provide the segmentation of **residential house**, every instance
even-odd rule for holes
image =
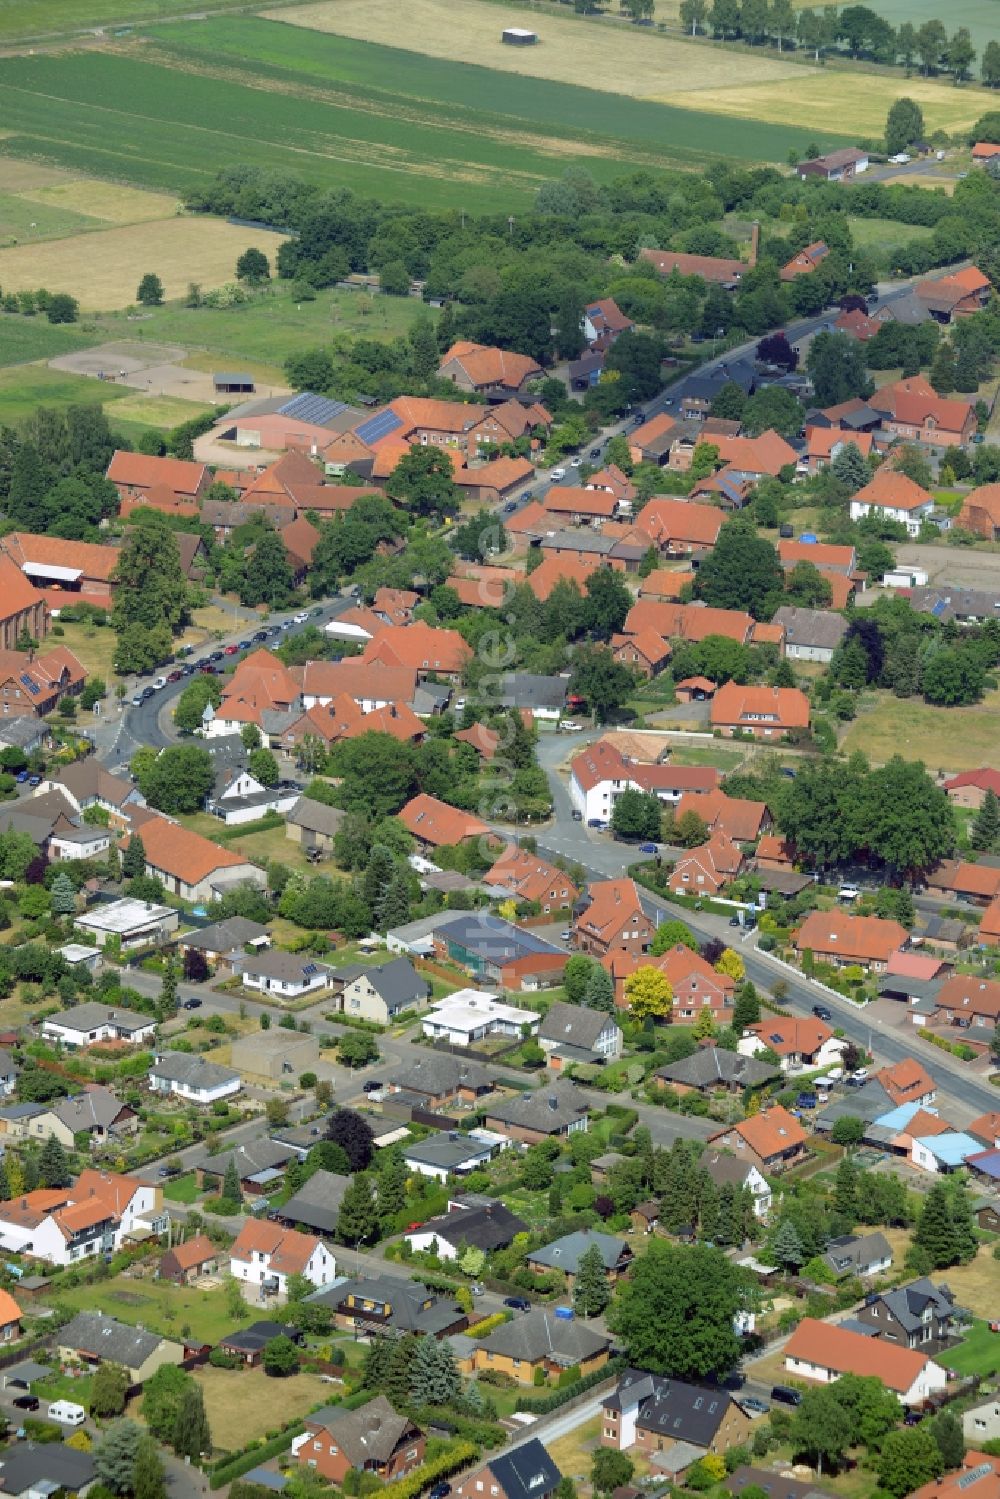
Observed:
[[[485,885],[520,902],[537,904],[544,915],[574,905],[581,891],[568,879],[565,872],[533,852],[510,844],[505,847],[483,879]]]
[[[829,253],[829,248],[824,241],[816,241],[799,251],[781,268],[780,277],[783,282],[793,281],[799,275],[812,273],[818,268]]]
[[[136,1230],[144,1234],[160,1231],[165,1225],[161,1188],[131,1177],[85,1169],[70,1188],[39,1189],[0,1206],[0,1235],[7,1251],[59,1265],[68,1265],[118,1249]]]
[[[213,481],[208,466],[201,463],[119,450],[113,455],[105,475],[115,485],[123,506],[129,501],[142,505],[166,491],[178,514],[196,514],[200,500]],[[162,499],[154,508],[161,508]]]
[[[286,837],[298,844],[307,851],[321,857],[329,857],[333,851],[335,838],[345,815],[341,809],[327,806],[311,797],[303,795],[296,800],[285,816]]]
[[[856,148],[843,148],[835,151],[811,158],[796,165],[795,172],[803,180],[809,177],[817,177],[825,181],[843,181],[867,170],[869,165],[869,153]]]
[[[203,1106],[231,1097],[240,1091],[242,1080],[237,1071],[192,1053],[176,1052],[165,1052],[156,1057],[148,1073],[149,1085],[154,1092],[169,1094]]]
[[[685,794],[705,794],[716,790],[720,781],[719,773],[711,767],[689,767],[655,763],[643,763],[624,755],[620,749],[607,738],[588,746],[573,758],[570,768],[569,793],[574,806],[588,823],[593,819],[609,823],[618,796],[626,789],[635,789],[656,794],[665,804],[676,805]]]
[[[262,1136],[248,1139],[243,1145],[227,1149],[198,1163],[195,1168],[199,1187],[221,1191],[228,1168],[234,1166],[242,1193],[249,1197],[262,1196],[277,1189],[291,1160],[300,1158],[305,1152],[286,1143]]]
[[[364,1335],[413,1333],[441,1338],[463,1331],[468,1322],[466,1316],[456,1308],[453,1295],[441,1298],[424,1285],[392,1275],[383,1275],[337,1282],[312,1294],[308,1301],[333,1309],[336,1326]]]
[[[1000,797],[1000,770],[989,768],[982,768],[961,773],[943,782],[941,787],[946,791],[949,800],[955,806],[978,811],[981,807],[989,790]]]
[[[315,961],[306,953],[292,953],[273,948],[265,948],[247,956],[242,965],[242,982],[244,987],[267,995],[273,1000],[283,1001],[297,999],[308,993],[329,989],[331,982],[331,970],[328,965]]]
[[[697,1449],[688,1460],[710,1453],[721,1456],[732,1448],[744,1446],[751,1436],[752,1417],[725,1388],[696,1385],[629,1367],[621,1376],[615,1390],[603,1400],[600,1445],[622,1451],[633,1450],[645,1458],[669,1452],[682,1444]]]
[[[612,653],[616,660],[628,666],[647,679],[651,679],[666,667],[671,654],[671,645],[654,631],[647,630],[631,635],[619,633],[612,635],[610,643]]]
[[[728,796],[721,788],[705,793],[686,793],[675,808],[675,819],[679,820],[691,811],[705,824],[709,832],[742,843],[754,843],[772,820],[765,802]]]
[[[33,1122],[32,1133],[40,1138],[56,1137],[65,1148],[72,1150],[79,1137],[84,1137],[91,1146],[115,1140],[125,1141],[138,1132],[138,1117],[135,1110],[118,1098],[114,1092],[98,1084],[85,1084],[80,1094],[53,1101],[45,1114]]]
[[[545,1376],[558,1375],[568,1369],[579,1368],[582,1378],[603,1367],[609,1359],[610,1336],[593,1328],[582,1321],[566,1321],[555,1316],[551,1309],[537,1308],[497,1328],[477,1346],[474,1357],[477,1371],[493,1370],[507,1374],[522,1385],[533,1385],[538,1369]]]
[[[161,880],[169,891],[187,901],[212,900],[221,890],[239,883],[249,883],[259,887],[265,883],[265,872],[242,856],[158,814],[142,823],[141,838],[146,857],[146,873]]]
[[[967,444],[976,431],[977,421],[974,403],[960,399],[948,399],[938,396],[928,381],[923,376],[912,376],[881,387],[869,399],[869,406],[881,415],[881,432],[887,437],[939,447]],[[911,519],[907,511],[906,522],[909,530]],[[853,501],[850,515],[854,518]]]
[[[29,716],[41,718],[55,711],[61,700],[78,696],[84,685],[86,672],[76,656],[63,645],[37,656],[34,651],[0,650],[0,714],[4,717]]]
[[[516,991],[532,991],[560,983],[568,956],[567,952],[524,928],[483,912],[456,915],[435,930],[434,950],[463,967],[478,981]]]
[[[145,799],[131,778],[117,775],[107,770],[95,756],[89,755],[82,759],[52,770],[51,774],[40,783],[39,794],[57,789],[81,815],[93,806],[108,814],[109,826],[119,831],[126,831],[130,825],[130,818],[134,809],[146,807]]]
[[[884,1235],[880,1231],[861,1235],[848,1234],[835,1237],[829,1241],[822,1257],[827,1269],[838,1279],[849,1277],[871,1278],[888,1270],[892,1264],[892,1249]]]
[[[758,1167],[751,1161],[726,1151],[720,1151],[708,1148],[701,1157],[698,1165],[708,1172],[718,1188],[730,1184],[738,1191],[746,1190],[750,1192],[755,1216],[760,1220],[765,1220],[770,1212],[773,1196],[769,1182]]]
[[[668,556],[682,556],[714,547],[725,516],[721,510],[682,499],[665,496],[655,496],[643,507],[638,524],[661,554]]]
[[[979,1116],[968,1126],[969,1132],[986,1144],[989,1148],[1000,1147],[1000,1109]]]
[[[656,1081],[683,1096],[692,1092],[707,1093],[722,1089],[734,1093],[762,1088],[775,1081],[780,1075],[780,1069],[771,1064],[710,1045],[701,1048],[688,1057],[660,1068],[653,1074]]]
[[[966,1031],[992,1030],[1000,1020],[1000,982],[980,978],[974,975],[954,974],[945,981],[936,997],[935,1023],[959,1027]]]
[[[924,1066],[914,1058],[907,1058],[896,1064],[875,1071],[874,1078],[885,1090],[894,1105],[916,1103],[921,1109],[935,1102],[937,1094],[936,1085]]]
[[[614,494],[607,490],[556,484],[549,488],[542,503],[546,512],[564,525],[573,526],[588,524],[596,525],[603,521],[612,520],[622,513],[628,513],[632,507],[619,501]]]
[[[673,992],[673,1018],[677,1023],[694,1024],[704,1009],[709,1008],[716,1030],[731,1025],[736,984],[730,975],[718,971],[700,954],[681,942],[657,956],[644,959],[665,974]]]
[[[498,1132],[518,1144],[529,1145],[550,1139],[560,1139],[588,1129],[588,1107],[571,1083],[558,1080],[544,1085],[541,1089],[487,1103],[485,1128]]]
[[[554,422],[550,413],[539,403],[525,405],[521,400],[511,399],[500,404],[484,408],[473,408],[469,425],[464,430],[470,458],[474,458],[481,446],[512,443],[523,437],[531,437],[533,446],[538,446],[534,434],[539,430],[548,431]],[[477,416],[477,410],[483,414]]]
[[[8,1499],[37,1499],[41,1496],[55,1493],[74,1494],[83,1499],[97,1481],[94,1459],[90,1452],[82,1452],[62,1441],[41,1444],[29,1440],[14,1443],[6,1447],[0,1456],[0,1486]]]
[[[223,764],[216,767],[214,790],[205,803],[205,810],[222,821],[228,827],[253,822],[270,813],[285,814],[295,805],[299,797],[298,789],[280,783],[268,788],[245,767]]]
[[[868,459],[873,449],[874,440],[871,432],[847,432],[837,427],[825,427],[806,422],[805,450],[800,455],[796,466],[799,473],[814,476],[830,465],[848,445],[854,446],[862,457]],[[876,333],[881,324],[859,313],[846,313],[837,320],[838,329],[864,341]]]
[[[882,972],[886,969],[890,955],[907,944],[910,936],[900,923],[873,917],[856,916],[846,910],[811,911],[795,934],[795,945],[800,957],[808,950],[816,960],[838,967],[857,966],[873,972]]]
[[[408,958],[398,957],[377,965],[353,965],[335,971],[335,978],[344,981],[339,1007],[344,1014],[386,1025],[392,1023],[403,1011],[423,1009],[430,992],[428,981],[419,975]]]
[[[982,1403],[964,1411],[962,1417],[963,1433],[966,1443],[975,1446],[1000,1437],[1000,1396],[995,1395]],[[1000,1495],[1000,1474],[997,1474],[996,1492]]]
[[[587,904],[577,917],[574,927],[574,943],[581,951],[600,960],[612,952],[624,952],[636,957],[649,951],[654,929],[652,922],[643,909],[637,887],[631,878],[591,881],[587,890]]]
[[[178,1285],[196,1284],[201,1277],[218,1275],[221,1267],[222,1251],[204,1234],[198,1234],[166,1251],[159,1261],[157,1275],[159,1279]]]
[[[770,1016],[751,1025],[737,1047],[745,1055],[751,1056],[762,1050],[772,1050],[778,1057],[782,1072],[794,1072],[809,1068],[816,1068],[838,1062],[846,1043],[835,1036],[832,1026],[812,1016]]]
[[[42,1035],[44,1039],[57,1041],[72,1049],[109,1041],[123,1041],[138,1045],[145,1044],[154,1034],[157,1022],[155,1017],[95,1002],[88,1002],[44,1018],[42,1025]]]
[[[922,523],[928,518],[935,505],[935,498],[905,474],[893,469],[884,468],[879,470],[870,482],[853,496],[850,502],[850,519],[857,521],[871,515],[904,524],[909,535],[915,537],[919,534]]]
[[[751,1161],[763,1174],[780,1173],[806,1159],[808,1155],[807,1135],[801,1124],[781,1105],[773,1104],[747,1119],[727,1126],[710,1136],[709,1145],[729,1148],[741,1159]]]
[[[676,418],[665,412],[661,412],[642,423],[627,435],[630,456],[634,464],[652,463],[662,467],[668,464],[678,424]]]
[[[433,1040],[445,1041],[452,1046],[470,1046],[489,1035],[509,1036],[512,1040],[521,1036],[524,1027],[536,1034],[541,1017],[535,1012],[502,1003],[485,991],[467,988],[456,991],[444,999],[434,1002],[421,1022],[423,1034]]]
[[[485,823],[473,815],[462,811],[426,793],[418,793],[397,814],[404,825],[423,846],[453,846],[471,837],[490,837],[490,830]]]
[[[302,1234],[272,1222],[251,1220],[245,1222],[230,1250],[230,1273],[236,1280],[259,1285],[262,1291],[275,1291],[280,1294],[287,1293],[288,1276],[303,1275],[317,1290],[331,1283],[335,1277],[335,1260],[331,1251],[318,1237]]]
[[[676,271],[682,276],[697,277],[709,284],[722,286],[725,290],[732,290],[737,286],[745,273],[752,268],[750,263],[737,260],[649,248],[642,248],[639,253],[640,258],[653,264],[660,274],[666,276]]]
[[[723,737],[731,737],[738,732],[759,739],[775,739],[792,733],[805,732],[809,729],[810,715],[808,698],[799,689],[741,685],[731,680],[717,690],[711,702],[710,721],[713,730],[718,730]]]
[[[686,851],[678,857],[670,873],[668,882],[671,893],[682,894],[696,892],[700,894],[716,894],[743,871],[745,860],[742,849],[724,834],[715,834],[704,844]]]
[[[0,1048],[0,1099],[11,1097],[16,1087],[18,1072],[14,1059],[6,1049]]]
[[[530,357],[505,350],[468,341],[457,341],[442,357],[438,370],[439,378],[450,381],[459,389],[506,399],[520,393],[528,381],[543,374],[540,366]]]
[[[583,334],[589,345],[599,341],[609,346],[622,332],[634,330],[634,322],[624,314],[612,298],[603,298],[587,304],[584,309],[582,323]]]
[[[780,606],[772,620],[783,628],[785,637],[784,654],[788,659],[814,661],[828,664],[847,630],[847,622],[842,615],[830,611],[801,608],[793,606]]]
[[[825,1384],[833,1383],[844,1373],[875,1377],[906,1406],[920,1406],[947,1385],[946,1370],[925,1354],[852,1331],[842,1326],[807,1317],[798,1324],[787,1343],[784,1352],[785,1369],[790,1375]]]
[[[33,584],[15,561],[5,552],[0,549],[0,644],[0,649],[14,652],[25,635],[38,640],[43,639],[49,626],[45,595]]]
[[[298,1345],[303,1342],[303,1335],[299,1329],[291,1325],[284,1325],[272,1320],[260,1320],[245,1326],[219,1339],[217,1346],[225,1352],[236,1356],[245,1367],[252,1368],[261,1364],[265,1347],[274,1337],[285,1336]]]
[[[457,1261],[466,1248],[474,1248],[487,1254],[509,1246],[516,1234],[528,1232],[528,1225],[500,1202],[492,1198],[471,1196],[467,1198],[460,1197],[449,1200],[446,1211],[425,1221],[418,1227],[407,1231],[404,1238],[414,1252],[432,1251],[441,1259]]]
[[[530,711],[533,718],[547,722],[558,722],[564,713],[568,680],[560,677],[521,672],[509,672],[501,675],[498,700],[501,707]]]
[[[583,1006],[558,1001],[550,1007],[539,1028],[538,1039],[547,1056],[548,1067],[557,1072],[574,1062],[604,1062],[618,1057],[622,1054],[623,1033],[612,1015]]]
[[[14,531],[3,537],[0,546],[36,588],[43,592],[50,607],[58,612],[59,606],[74,602],[86,602],[101,608],[110,608],[113,600],[114,576],[120,548],[111,546]]]
[[[271,938],[267,926],[239,916],[227,918],[204,928],[187,931],[177,942],[178,950],[185,958],[188,952],[201,953],[211,970],[233,973],[239,972],[243,961],[249,952],[269,945]]]
[[[471,1171],[483,1171],[493,1158],[510,1146],[511,1142],[503,1135],[495,1135],[487,1129],[472,1129],[466,1134],[451,1130],[445,1135],[431,1135],[402,1147],[403,1165],[419,1177],[429,1177],[433,1181],[447,1181],[449,1177],[467,1177]]]
[[[320,1169],[312,1174],[303,1185],[276,1210],[270,1211],[272,1220],[298,1230],[331,1236],[335,1234],[343,1197],[351,1183],[351,1177]]]
[[[342,1405],[322,1407],[305,1418],[305,1432],[292,1440],[292,1455],[297,1457],[300,1468],[311,1468],[330,1483],[341,1484],[349,1472],[372,1473],[385,1483],[399,1479],[412,1472],[423,1461],[426,1445],[425,1436],[408,1415],[398,1415],[384,1395],[378,1394],[358,1409],[348,1409]]]
[[[1000,868],[987,856],[986,860],[977,863],[961,860],[947,860],[927,875],[927,885],[932,891],[957,897],[975,905],[986,906],[1000,895]]]
[[[417,1100],[420,1107],[427,1110],[438,1110],[453,1106],[472,1106],[495,1089],[495,1074],[489,1069],[468,1059],[443,1053],[423,1052],[412,1061],[396,1063],[383,1079],[390,1096],[402,1093]]]
[[[694,583],[695,573],[689,569],[656,568],[639,581],[639,597],[653,599],[657,601],[677,601],[683,589]]]
[[[905,1285],[866,1296],[864,1304],[853,1314],[856,1320],[871,1328],[878,1339],[913,1349],[934,1344],[934,1351],[943,1348],[955,1339],[964,1319],[964,1312],[956,1305],[954,1296],[946,1284],[936,1285],[927,1277],[921,1277]]]
[[[132,1384],[142,1384],[164,1365],[179,1366],[185,1356],[182,1344],[136,1326],[125,1324],[99,1310],[79,1312],[57,1332],[57,1342],[61,1358],[81,1361],[88,1364],[113,1363],[125,1369]]]
[[[464,668],[472,656],[471,648],[457,630],[434,627],[422,621],[415,621],[405,626],[382,629],[365,648],[360,661],[365,665],[378,665],[414,671],[420,680],[431,673],[439,680],[458,681]]]
[[[914,1491],[916,1499],[964,1499],[967,1495],[974,1499],[997,1499],[1000,1494],[1000,1457],[986,1455],[983,1451],[966,1451],[961,1469],[947,1473],[939,1480],[932,1480]]]
[[[992,285],[988,276],[973,265],[960,270],[919,282],[914,289],[916,297],[936,322],[948,324],[981,311],[988,303],[992,294]]]
[[[994,483],[978,487],[965,497],[956,523],[961,529],[973,532],[984,539],[994,541],[1000,538],[1000,484]]]

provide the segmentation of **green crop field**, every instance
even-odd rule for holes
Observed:
[[[11,366],[34,360],[51,358],[91,344],[96,341],[94,337],[75,326],[49,324],[44,318],[37,316],[29,318],[5,314],[0,316],[0,366]]]
[[[127,26],[133,22],[155,20],[190,11],[190,0],[86,0],[86,5],[80,0],[0,0],[0,37],[10,42],[67,33],[78,33],[95,27],[116,25]],[[244,0],[213,0],[213,9],[237,8]]]
[[[966,26],[980,55],[988,41],[997,39],[997,14],[995,0],[956,0],[945,9],[937,0],[876,0],[872,8],[896,28],[905,22],[910,22],[917,28],[927,20],[935,19],[942,20],[950,33],[961,26]],[[811,0],[793,0],[797,4],[808,4]],[[974,66],[978,72],[978,61]]]
[[[458,63],[422,59],[417,67],[413,54],[284,28],[276,23],[226,19],[168,29],[141,55],[126,49],[0,59],[0,118],[9,134],[0,144],[3,153],[175,193],[208,182],[220,167],[233,162],[299,174],[323,186],[340,186],[410,204],[485,210],[523,207],[542,182],[578,162],[606,181],[636,166],[694,165],[714,157],[778,161],[803,142],[799,129],[730,119]],[[287,69],[255,60],[275,33],[286,49]],[[847,137],[820,134],[823,145],[844,144]],[[381,80],[378,90],[366,80],[373,71]]]

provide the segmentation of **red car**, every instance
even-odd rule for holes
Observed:
[[[233,644],[225,646],[224,654],[228,656],[235,655],[238,651],[238,646]]]
[[[423,1221],[415,1221],[408,1224],[407,1229],[408,1232],[416,1231],[423,1227]]]
[[[167,679],[168,683],[174,683],[181,680],[183,675],[181,671],[175,670],[168,675]]]

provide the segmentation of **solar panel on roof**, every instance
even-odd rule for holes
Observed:
[[[983,1463],[972,1469],[958,1480],[956,1486],[961,1489],[965,1489],[993,1472],[992,1466],[988,1463]]]
[[[38,695],[40,689],[39,684],[32,679],[28,674],[21,674],[21,681],[32,695]]]
[[[280,414],[317,425],[326,425],[347,409],[346,403],[332,400],[310,392],[303,392],[291,398],[279,408]]]
[[[402,418],[389,407],[382,411],[377,413],[355,429],[356,435],[361,441],[369,445],[380,440],[403,426]]]

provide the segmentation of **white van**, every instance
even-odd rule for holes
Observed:
[[[551,468],[550,473],[551,479],[559,481],[566,477],[566,468],[561,466]]]
[[[847,903],[852,903],[860,898],[862,891],[855,885],[846,884],[841,886],[838,892],[838,900]]]
[[[50,1404],[46,1412],[49,1419],[65,1425],[76,1426],[83,1424],[86,1418],[86,1411],[81,1405],[65,1400],[60,1400]]]

